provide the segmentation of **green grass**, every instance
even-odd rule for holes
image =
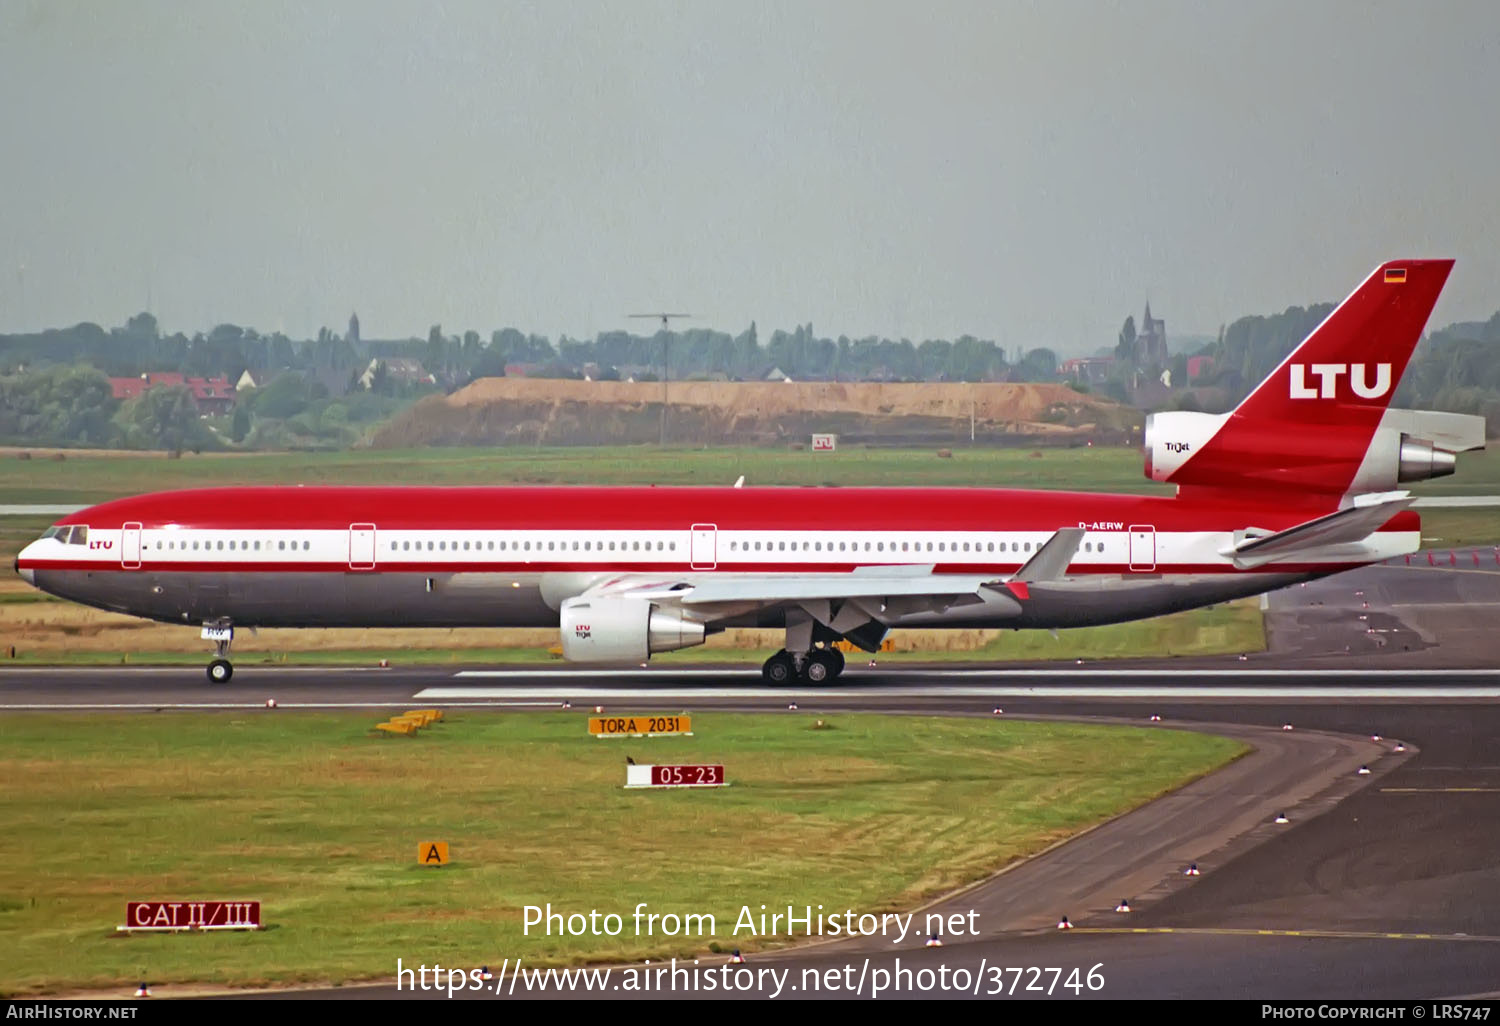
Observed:
[[[69,456],[66,460],[0,458],[0,494],[10,503],[95,503],[148,491],[221,485],[292,484],[488,485],[493,484],[599,484],[730,485],[742,474],[750,485],[886,485],[1006,487],[1103,490],[1171,494],[1141,476],[1141,456],[1135,448],[954,449],[952,458],[938,458],[936,448],[911,450],[850,448],[830,455],[785,449],[620,447],[574,448],[436,448],[402,451],[363,450],[319,453],[269,453],[191,456],[176,460],[138,454]]]
[[[808,714],[694,714],[694,738],[604,741],[586,737],[585,714],[460,712],[413,738],[369,736],[377,715],[282,712],[216,715],[10,715],[0,728],[0,990],[13,994],[150,981],[235,984],[391,978],[397,960],[471,967],[522,956],[531,964],[685,955],[709,946],[756,948],[750,938],[729,936],[740,907],[815,905],[867,913],[907,908],[1179,786],[1244,753],[1237,742],[1185,732],[1086,725],[824,714],[831,729],[815,730]],[[719,923],[715,939],[523,937],[522,908],[549,903],[557,910],[629,913],[640,901],[656,912],[712,913]],[[268,929],[254,934],[116,936],[127,899],[260,899]],[[732,787],[712,791],[629,792],[622,790],[626,754],[641,762],[723,761]],[[439,871],[415,865],[418,842],[450,841],[454,864]]]
[[[1252,599],[1125,624],[1059,631],[1056,638],[1043,631],[1008,631],[979,648],[947,650],[930,644],[915,651],[882,652],[876,657],[880,663],[983,661],[987,662],[1192,656],[1264,651],[1265,635],[1257,600]],[[373,665],[385,657],[394,665],[528,663],[552,663],[560,660],[545,647],[400,648],[396,649],[334,649],[291,651],[239,651],[233,658],[237,666],[278,665]],[[22,644],[15,665],[200,665],[208,658],[195,632],[183,631],[185,651],[30,651]],[[652,665],[707,663],[758,666],[772,649],[702,647],[654,655]],[[850,661],[861,662],[868,657],[858,652],[848,655]],[[892,634],[899,641],[902,631]]]
[[[483,448],[193,455],[171,460],[160,454],[70,455],[65,460],[0,458],[0,494],[10,503],[94,503],[148,491],[207,486],[300,483],[450,485],[521,484],[623,484],[728,485],[743,473],[749,485],[884,485],[1042,488],[1171,495],[1171,488],[1144,479],[1139,451],[1133,447],[1055,448],[954,448],[952,458],[938,458],[936,448],[904,449],[849,448],[830,454],[784,449],[617,447]],[[1461,454],[1456,475],[1412,486],[1421,495],[1484,494],[1500,492],[1500,449]]]
[[[17,553],[26,545],[38,538],[50,524],[60,518],[51,516],[0,516],[0,561],[3,561],[3,577],[12,581],[17,580],[13,570],[13,563]]]
[[[1134,622],[1087,628],[1060,630],[1056,639],[1048,632],[1033,630],[1008,632],[986,646],[962,654],[962,658],[989,661],[1023,661],[1057,659],[1102,659],[1209,655],[1258,652],[1266,650],[1264,625],[1257,598],[1245,600]],[[921,660],[923,653],[912,653],[913,657]]]
[[[1422,523],[1422,548],[1447,549],[1478,545],[1493,545],[1500,541],[1500,508],[1456,508],[1452,509],[1419,509]]]
[[[1500,445],[1492,441],[1488,449],[1457,454],[1457,471],[1452,475],[1406,486],[1417,495],[1461,495],[1500,494]]]

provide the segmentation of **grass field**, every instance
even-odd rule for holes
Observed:
[[[1205,655],[1263,651],[1266,640],[1256,599],[1250,599],[1134,623],[1060,631],[1057,637],[1042,631],[963,630],[949,631],[892,631],[892,651],[879,653],[881,663],[942,660],[1030,660]],[[0,645],[6,653],[15,645],[19,664],[132,665],[207,664],[208,650],[195,627],[156,623],[55,600],[31,601],[36,591],[0,592]],[[555,659],[556,630],[499,629],[277,630],[238,633],[233,658],[239,667],[267,664],[373,664],[384,657],[394,664],[547,662]],[[653,656],[653,665],[714,662],[754,666],[785,643],[782,631],[735,630],[712,636],[706,646]]]
[[[8,993],[179,981],[242,984],[392,978],[396,960],[471,967],[522,956],[531,964],[685,955],[710,947],[756,949],[754,939],[729,935],[740,907],[817,905],[860,913],[908,908],[1168,791],[1243,753],[1237,742],[1167,729],[835,714],[820,731],[807,714],[694,714],[693,738],[597,740],[586,736],[585,714],[460,712],[413,738],[370,736],[377,715],[258,712],[209,715],[11,715],[0,726],[0,988]],[[714,938],[522,936],[522,907],[547,904],[566,911],[629,913],[639,901],[658,912],[714,914]],[[127,899],[260,900],[268,930],[253,934],[116,936]],[[732,787],[712,791],[622,791],[626,754],[641,762],[723,762]],[[432,839],[451,843],[454,864],[438,871],[415,864],[416,845]]]
[[[9,503],[94,503],[147,491],[223,485],[284,484],[496,485],[503,484],[597,484],[730,485],[742,474],[750,485],[886,485],[1053,488],[1171,494],[1141,476],[1141,454],[1134,448],[954,449],[951,458],[938,458],[936,450],[848,449],[831,454],[769,449],[621,447],[591,448],[435,448],[406,451],[361,450],[321,453],[189,454],[175,461],[158,454],[69,455],[62,460],[0,456],[0,495]]]

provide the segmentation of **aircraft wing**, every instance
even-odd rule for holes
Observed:
[[[849,574],[714,574],[666,580],[658,576],[631,575],[602,582],[586,594],[645,600],[700,622],[722,621],[767,609],[781,609],[790,631],[803,630],[810,646],[815,623],[869,651],[875,651],[893,621],[910,614],[943,611],[958,605],[985,605],[986,614],[1002,618],[1021,614],[1021,606],[1016,596],[995,576],[935,574],[930,566],[863,567]]]
[[[728,603],[776,603],[817,599],[880,599],[897,597],[926,596],[949,598],[977,594],[986,583],[998,583],[994,577],[928,574],[923,576],[894,575],[882,576],[863,574],[789,575],[741,575],[717,577],[667,591],[632,591],[633,596],[655,601],[674,601],[688,608]]]
[[[1321,550],[1330,546],[1358,544],[1416,500],[1408,491],[1358,495],[1351,506],[1277,532],[1251,528],[1238,532],[1236,544],[1220,550],[1220,554],[1231,557],[1241,569],[1281,560],[1305,558],[1311,550]]]

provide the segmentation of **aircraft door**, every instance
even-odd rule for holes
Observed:
[[[142,524],[138,522],[131,522],[123,524],[120,554],[122,569],[139,569],[141,565],[142,537]]]
[[[371,570],[375,568],[376,556],[376,524],[351,524],[349,530],[349,569],[354,570]]]
[[[1154,571],[1156,564],[1156,546],[1154,525],[1129,525],[1129,570],[1134,571]]]
[[[717,529],[715,524],[692,524],[690,547],[690,569],[710,570],[716,568],[716,539]]]

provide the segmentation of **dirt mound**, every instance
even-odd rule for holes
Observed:
[[[846,440],[891,444],[968,439],[972,419],[975,437],[994,442],[1030,435],[1056,439],[1123,436],[1143,419],[1136,410],[1056,384],[848,383],[826,382],[673,382],[666,389],[670,438],[708,443],[763,444],[825,431],[842,435]],[[450,444],[594,444],[655,441],[658,436],[664,387],[659,383],[599,382],[550,379],[486,378],[448,396],[425,399],[378,431],[371,443],[378,448]]]

